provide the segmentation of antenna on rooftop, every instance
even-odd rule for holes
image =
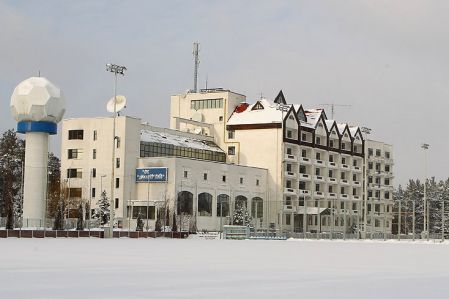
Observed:
[[[193,42],[193,47],[194,65],[194,89],[193,87],[194,92],[197,92],[197,82],[198,78],[199,60],[199,44],[200,43],[196,42],[194,44]]]
[[[335,107],[351,107],[351,105],[339,104],[330,103],[330,104],[328,103],[324,103],[326,104],[321,104],[319,105],[331,107],[331,119],[335,119],[334,118]]]

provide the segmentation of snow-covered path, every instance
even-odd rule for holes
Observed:
[[[403,242],[283,241],[247,241],[151,239],[19,239],[0,239],[0,298],[123,298],[274,298],[278,297],[305,298],[416,298],[439,296],[446,298],[449,293],[449,247],[445,244],[414,244]]]

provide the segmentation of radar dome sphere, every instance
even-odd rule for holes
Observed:
[[[44,121],[58,123],[62,118],[65,112],[65,100],[62,91],[47,79],[43,77],[31,77],[17,85],[11,97],[10,110],[12,115],[16,121]]]

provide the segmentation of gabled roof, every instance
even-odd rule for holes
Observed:
[[[299,120],[303,122],[307,122],[307,117],[305,113],[305,111],[302,105],[293,105]]]
[[[349,126],[347,124],[343,124],[337,123],[337,127],[341,133],[341,134],[339,135],[343,137],[345,132],[347,131],[348,135],[349,138],[352,139],[352,137],[351,133],[349,129]]]
[[[287,103],[283,94],[282,90],[280,90],[280,91],[276,97],[274,101],[274,103],[278,104],[282,104],[286,105]]]
[[[364,139],[360,129],[360,127],[356,126],[352,126],[354,127],[349,127],[349,130],[351,134],[353,139],[355,139],[358,134],[360,136],[360,140],[363,141]]]
[[[235,125],[258,124],[262,124],[281,123],[283,114],[285,118],[286,113],[276,109],[278,105],[271,103],[267,99],[262,99],[253,104],[248,106],[248,108],[243,111],[239,113],[233,113],[230,117],[226,125]],[[253,107],[259,104],[263,106],[263,109],[253,109]]]
[[[261,102],[260,100],[258,101],[252,106],[251,110],[260,110],[264,109],[264,107]]]

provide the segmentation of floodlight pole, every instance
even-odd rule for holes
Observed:
[[[364,139],[364,190],[364,205],[363,222],[364,228],[363,230],[364,234],[363,239],[367,239],[367,209],[368,193],[367,186],[368,188],[367,179],[368,155],[366,146],[366,142]],[[363,133],[367,135],[371,133],[371,129],[366,127],[362,127],[361,129]]]
[[[115,169],[115,161],[116,135],[116,128],[117,106],[117,82],[118,74],[124,75],[124,71],[128,69],[124,66],[112,64],[106,64],[107,71],[114,73],[115,77],[114,86],[114,100],[113,123],[113,136],[112,151],[111,176],[110,209],[110,219],[109,224],[110,234],[111,238],[113,236],[113,232],[115,213],[114,193]]]
[[[420,146],[424,151],[424,180],[423,184],[424,184],[423,213],[423,239],[426,235],[427,239],[429,238],[428,233],[429,235],[428,226],[428,220],[427,209],[428,211],[427,202],[427,189],[426,185],[427,181],[427,151],[429,148],[429,144],[424,143]]]

